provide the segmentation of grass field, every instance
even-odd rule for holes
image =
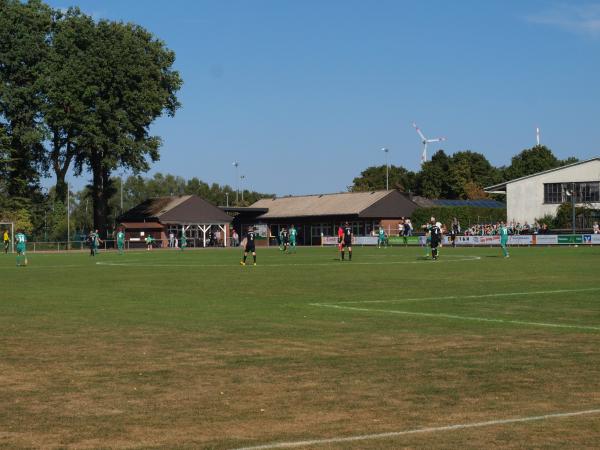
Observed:
[[[334,248],[301,248],[296,255],[283,255],[276,249],[259,249],[257,266],[240,267],[238,250],[161,251],[101,254],[94,259],[85,254],[30,254],[28,268],[16,268],[14,256],[0,256],[0,448],[204,448],[229,449],[299,441],[299,448],[332,449],[458,448],[597,448],[600,441],[600,248],[512,248],[510,259],[502,259],[500,249],[442,249],[440,261],[424,261],[421,248],[355,248],[353,262],[337,262]],[[341,440],[370,434],[369,439]],[[304,441],[330,439],[319,444]]]

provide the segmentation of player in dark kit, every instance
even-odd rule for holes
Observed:
[[[253,227],[249,227],[248,232],[246,236],[246,242],[244,250],[243,259],[240,263],[241,265],[245,266],[248,253],[252,252],[253,260],[253,265],[256,265],[255,236],[256,238],[255,233]]]
[[[438,246],[441,244],[442,238],[441,222],[436,222],[431,229],[431,252],[433,261],[438,259]]]
[[[281,232],[282,248],[282,249],[284,253],[288,251],[289,245],[289,233],[287,229],[285,228],[283,228]]]
[[[347,246],[348,250],[349,260],[352,261],[352,239],[353,235],[352,233],[352,229],[348,222],[346,222],[344,227],[344,231],[343,240],[340,252],[342,262],[345,258],[345,249]]]

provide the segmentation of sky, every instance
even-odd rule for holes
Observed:
[[[95,18],[138,23],[149,30],[177,55],[175,66],[185,82],[178,96],[183,106],[173,118],[159,118],[150,131],[163,139],[161,158],[148,174],[161,172],[260,191],[280,195],[343,192],[367,166],[386,164],[383,147],[388,148],[389,163],[417,171],[423,145],[411,124],[416,122],[428,138],[443,136],[448,140],[429,147],[429,154],[441,147],[449,154],[466,149],[483,153],[495,166],[507,165],[515,154],[536,144],[535,127],[541,128],[541,143],[550,147],[559,159],[573,156],[583,159],[600,156],[600,83],[600,2],[517,0],[406,1],[393,0],[49,0],[53,7],[77,6]],[[70,180],[76,188],[84,185],[90,176]]]

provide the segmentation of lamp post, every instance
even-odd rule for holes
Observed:
[[[572,234],[575,234],[576,230],[576,222],[575,201],[575,194],[576,196],[575,189],[575,184],[576,183],[572,182],[571,190],[572,196],[571,194],[572,202]]]
[[[241,195],[241,199],[243,203],[244,201],[244,189],[242,183],[243,185],[243,180],[245,179],[245,175],[241,175],[240,177]]]
[[[384,147],[382,150],[385,154],[386,166],[386,190],[389,190],[389,170],[388,157],[389,149]]]
[[[236,187],[236,206],[238,203],[239,189],[238,172],[239,162],[237,161],[235,161],[231,164],[235,167],[236,177],[236,182],[237,186]]]
[[[69,182],[67,182],[67,244],[66,249],[69,250],[70,246],[70,189]]]
[[[576,226],[575,199],[575,183],[571,181],[571,190],[566,190],[565,194],[571,198],[572,214],[572,232],[573,236],[575,234]]]
[[[229,193],[227,192],[225,193],[226,197],[226,206],[229,207]]]
[[[123,212],[123,174],[121,171],[120,178],[120,213],[122,216]]]

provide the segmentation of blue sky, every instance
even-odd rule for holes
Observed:
[[[51,0],[54,7],[78,6],[96,18],[130,21],[146,27],[177,53],[176,66],[185,81],[179,96],[183,105],[174,118],[160,118],[151,131],[164,139],[160,160],[150,173],[158,171],[211,182],[237,184],[233,161],[239,161],[245,188],[281,195],[343,191],[365,167],[385,163],[382,147],[389,147],[389,163],[417,170],[422,146],[411,124],[415,120],[428,137],[447,136],[442,146],[448,153],[468,149],[483,153],[494,165],[507,165],[514,154],[535,144],[535,126],[541,127],[541,140],[560,157],[576,156],[583,159],[600,155],[600,102],[598,76],[600,72],[600,2],[504,1],[302,0],[205,0],[79,0],[75,3]],[[78,188],[88,180],[71,179]]]

